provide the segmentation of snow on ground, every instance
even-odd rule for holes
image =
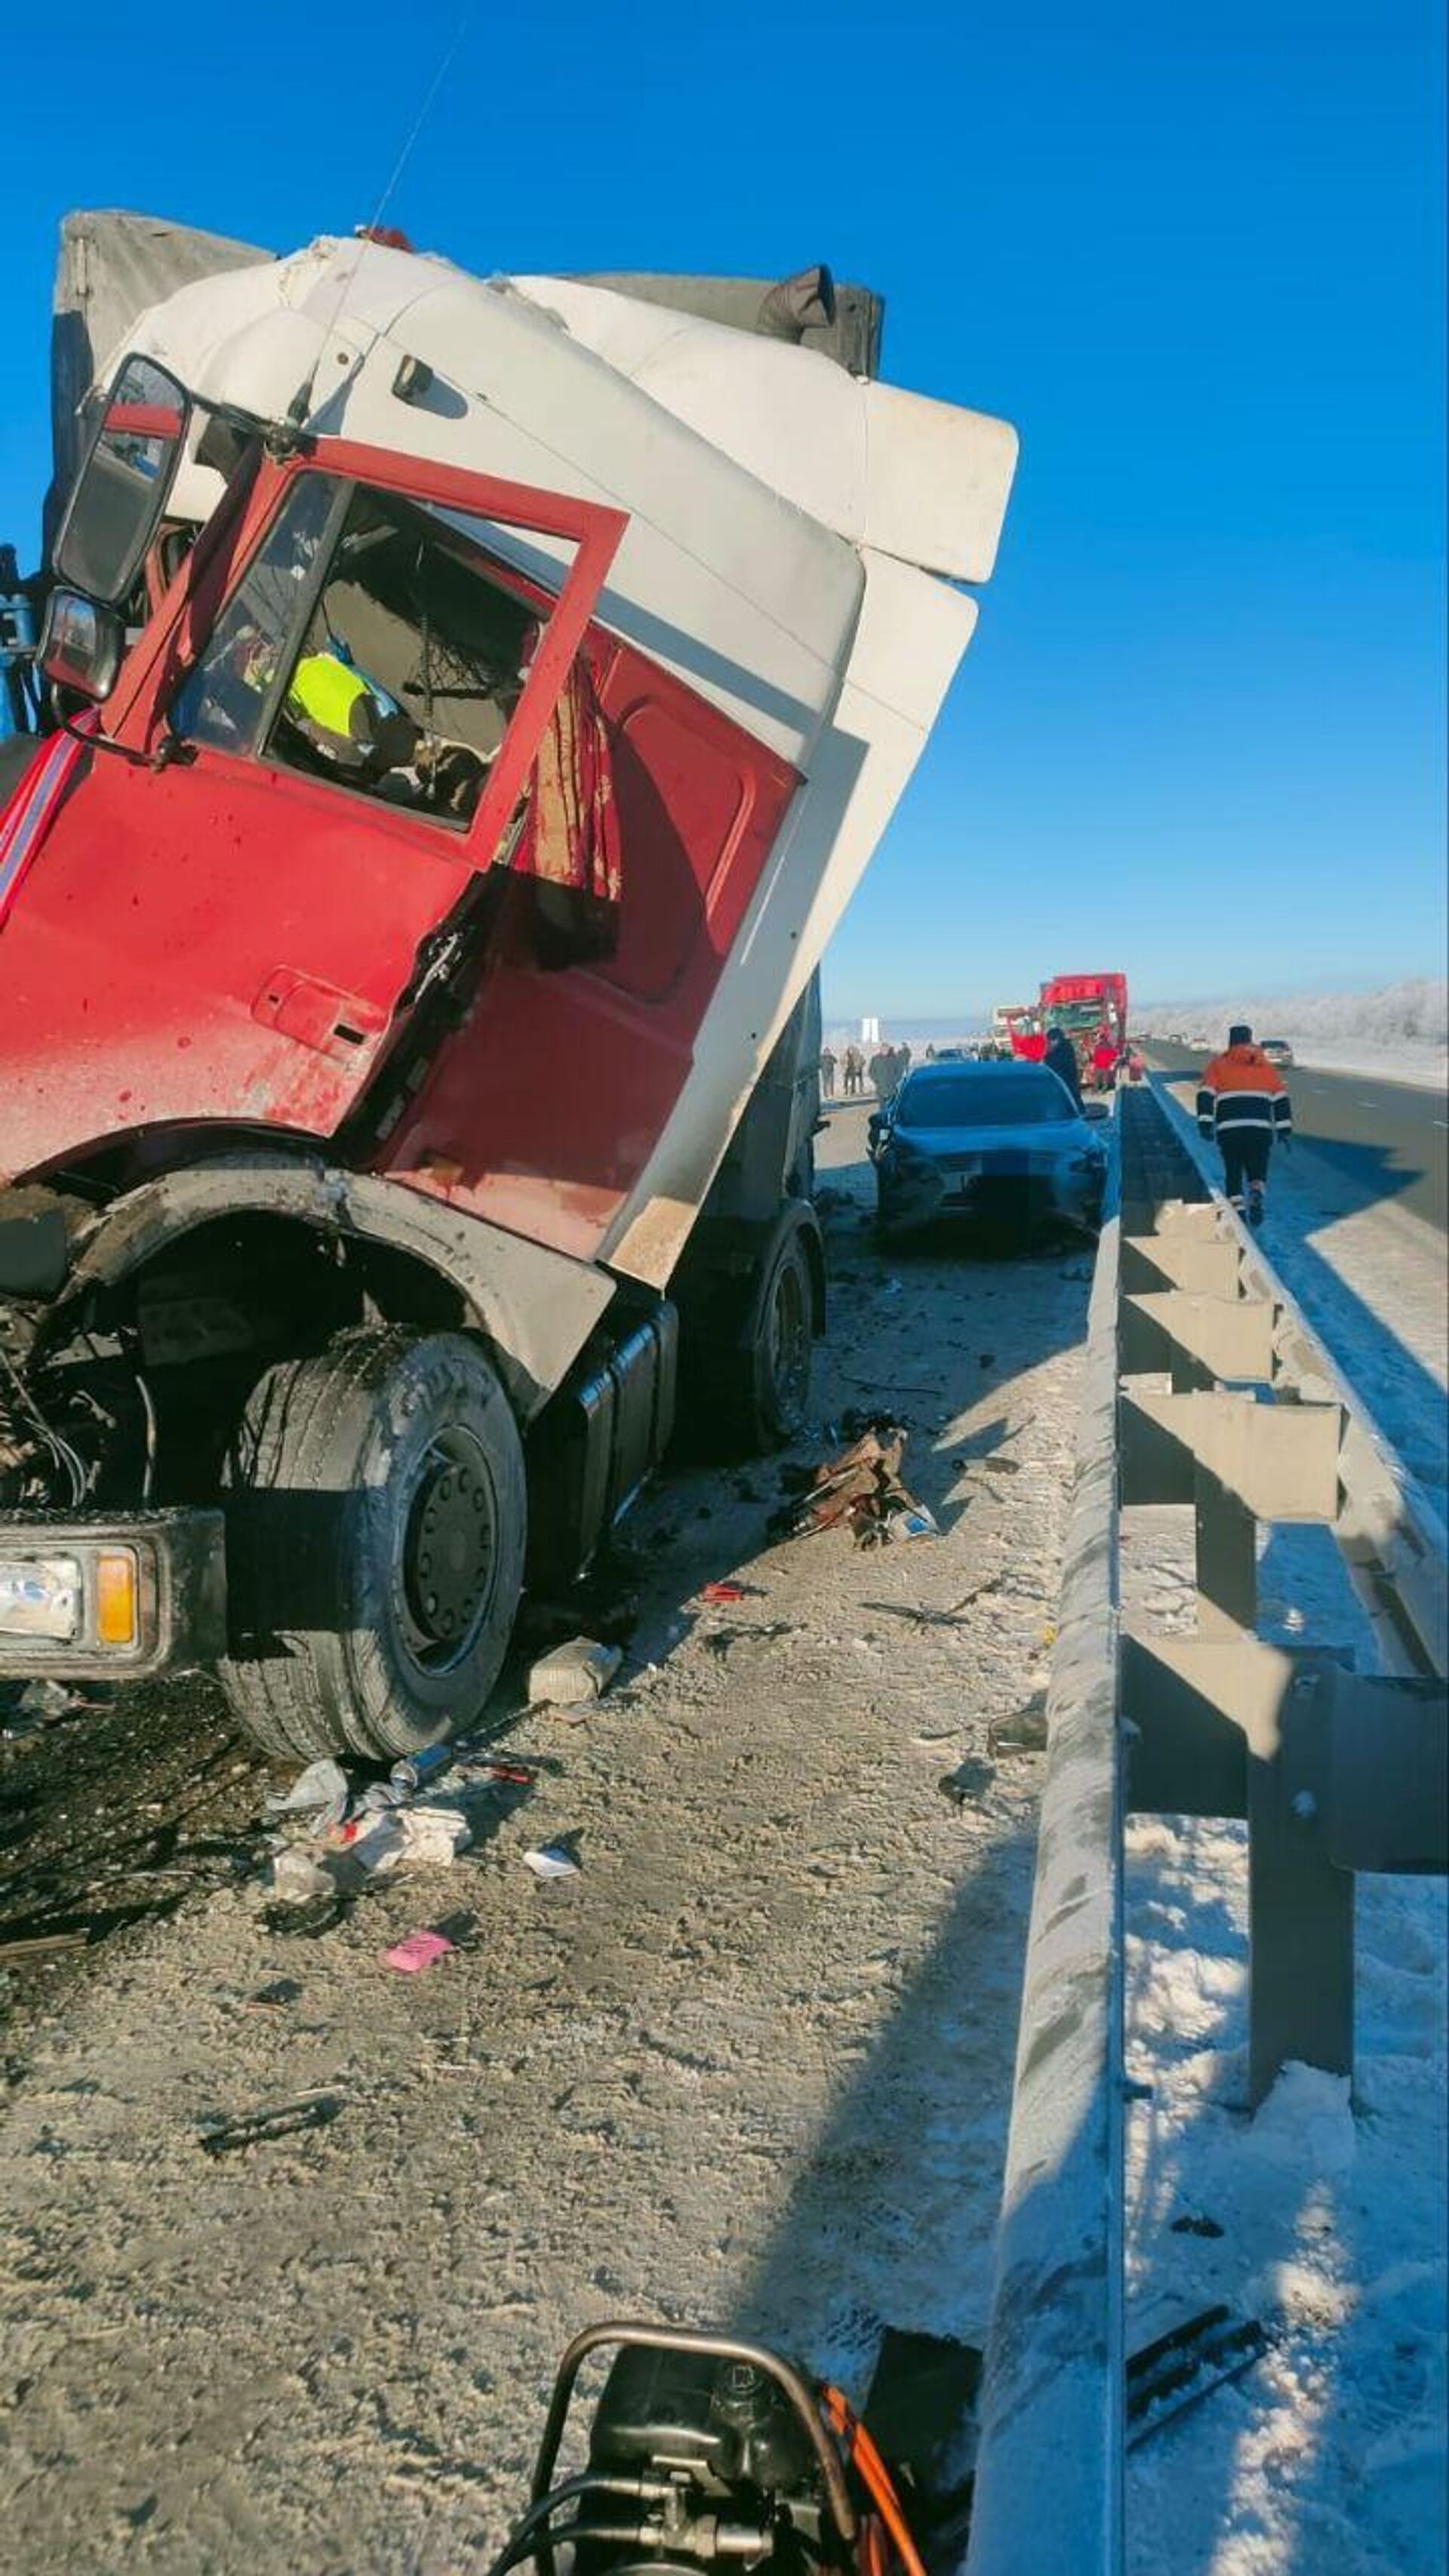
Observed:
[[[1144,1004],[1132,1012],[1133,1029],[1145,1035],[1176,1036],[1189,1042],[1200,1036],[1221,1046],[1231,1023],[1245,1020],[1259,1037],[1285,1037],[1304,1067],[1355,1072],[1442,1090],[1449,1075],[1449,986],[1444,979],[1416,978],[1368,995],[1334,994]]]
[[[1361,1206],[1351,1178],[1300,1138],[1289,1153],[1275,1152],[1271,1173],[1269,1222],[1263,1248],[1390,1445],[1425,1485],[1442,1513],[1449,1494],[1449,1243],[1418,1216],[1384,1199]],[[1217,1151],[1201,1144],[1193,1117],[1194,1085],[1189,1077],[1157,1084],[1190,1151],[1214,1187],[1222,1183]]]
[[[1129,2462],[1129,2576],[1297,2576],[1441,2576],[1446,2560],[1446,2085],[1446,1889],[1443,1880],[1358,1879],[1356,2084],[1291,2064],[1255,2118],[1245,2110],[1248,1982],[1246,1828],[1239,1823],[1139,1816],[1127,1827],[1127,2073],[1151,2092],[1128,2109],[1128,2269],[1136,2345],[1182,2315],[1222,2300],[1237,2316],[1260,2318],[1272,2339],[1266,2359],[1135,2452]],[[1362,1619],[1326,1531],[1278,1530],[1261,1537],[1262,1633],[1272,1641],[1368,1644]],[[1124,1607],[1148,1628],[1191,1623],[1191,1512],[1125,1514]]]

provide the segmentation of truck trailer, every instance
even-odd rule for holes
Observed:
[[[322,239],[281,260],[130,216],[70,220],[57,335],[57,471],[30,699],[40,727],[0,744],[0,1676],[122,1680],[212,1665],[245,1726],[274,1753],[399,1755],[475,1723],[499,1672],[525,1584],[557,1586],[589,1561],[665,1451],[679,1388],[741,1443],[778,1442],[802,1427],[826,1275],[810,1193],[822,952],[935,723],[994,563],[1017,447],[1006,424],[875,380],[879,305],[830,283],[473,276],[391,238]]]

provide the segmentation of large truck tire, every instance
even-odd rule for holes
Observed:
[[[749,1341],[732,1359],[723,1390],[725,1432],[753,1455],[789,1444],[803,1432],[808,1415],[817,1290],[804,1234],[798,1229],[788,1234],[775,1252],[755,1305]]]
[[[229,1651],[220,1678],[237,1717],[268,1752],[312,1758],[321,1754],[402,1755],[467,1728],[480,1716],[507,1649],[522,1585],[528,1510],[520,1434],[499,1381],[482,1351],[461,1335],[364,1328],[344,1332],[317,1355],[272,1366],[254,1388],[226,1462]]]

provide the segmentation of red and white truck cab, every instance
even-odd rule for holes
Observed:
[[[198,280],[136,317],[105,369],[92,443],[58,537],[40,655],[58,725],[16,752],[0,814],[0,1675],[123,1676],[212,1661],[245,1723],[276,1752],[400,1753],[474,1721],[498,1673],[525,1579],[567,1575],[597,1547],[669,1439],[677,1366],[756,1442],[799,1430],[824,1302],[824,1263],[809,1194],[819,957],[922,749],[976,615],[957,583],[990,576],[1016,450],[1004,424],[853,377],[826,356],[572,280],[473,281],[441,261],[359,240]]]

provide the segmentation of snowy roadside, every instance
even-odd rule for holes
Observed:
[[[1449,2187],[1445,1884],[1440,1880],[1357,1879],[1356,2087],[1304,2066],[1289,2067],[1255,2119],[1247,2113],[1247,1841],[1240,1823],[1140,1816],[1127,1829],[1128,2076],[1151,2091],[1128,2109],[1128,2296],[1146,2304],[1132,2341],[1148,2339],[1161,2309],[1174,2316],[1220,2301],[1268,2329],[1270,2351],[1252,2370],[1132,2456],[1129,2465],[1130,2576],[1161,2576],[1169,2530],[1173,2576],[1440,2576],[1446,2561],[1446,2197]],[[1266,1533],[1260,1575],[1267,1638],[1366,1643],[1361,1617],[1325,1531]],[[1165,1627],[1191,1624],[1191,1513],[1156,1511],[1126,1514],[1123,1607]]]
[[[1235,1021],[1249,1022],[1259,1038],[1280,1037],[1288,1041],[1303,1068],[1345,1072],[1443,1090],[1449,1073],[1449,989],[1444,978],[1416,977],[1373,993],[1300,994],[1264,999],[1239,995],[1225,1000],[1146,1003],[1133,1016],[1134,1029],[1143,1036],[1206,1038],[1214,1049],[1225,1043],[1228,1026]]]
[[[1296,1062],[1306,1070],[1344,1072],[1444,1093],[1449,1082],[1449,1057],[1442,1048],[1378,1046],[1348,1039],[1337,1043],[1317,1037],[1291,1038]]]
[[[1365,1207],[1358,1203],[1351,1183],[1328,1159],[1296,1139],[1291,1150],[1274,1154],[1264,1249],[1384,1436],[1444,1513],[1449,1481],[1449,1249],[1444,1238],[1416,1216],[1386,1200]],[[1200,1143],[1193,1114],[1196,1086],[1191,1077],[1157,1077],[1158,1095],[1168,1105],[1186,1145],[1214,1186],[1222,1185],[1219,1158]]]
[[[1175,2576],[1440,2576],[1449,2543],[1445,2450],[1449,2029],[1449,1903],[1442,1880],[1357,1878],[1355,2086],[1293,2065],[1254,2118],[1247,2111],[1247,1828],[1231,1821],[1139,1816],[1126,1827],[1127,2073],[1148,2092],[1128,2109],[1128,2273],[1140,2344],[1167,2318],[1219,2302],[1267,2328],[1269,2352],[1250,2372],[1131,2457],[1129,2468],[1130,2576],[1160,2576],[1168,2529]],[[1390,1204],[1344,1211],[1341,1177],[1329,1162],[1300,1147],[1275,1159],[1265,1250],[1387,1438],[1442,1501],[1445,1466],[1445,1249],[1442,1236]],[[1260,1633],[1273,1644],[1343,1644],[1373,1664],[1367,1624],[1327,1530],[1266,1527],[1260,1534]],[[1190,1629],[1195,1619],[1192,1512],[1159,1510],[1123,1514],[1123,1614],[1149,1628]],[[1203,1172],[1219,1178],[1191,1117],[1191,1083],[1158,1084]]]

